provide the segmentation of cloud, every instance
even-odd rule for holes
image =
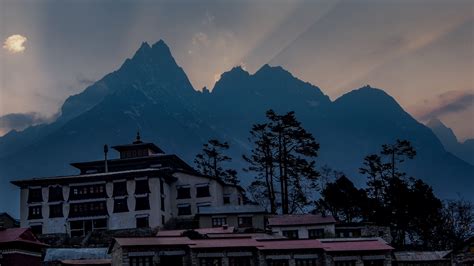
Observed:
[[[27,38],[21,35],[17,34],[9,36],[4,42],[3,47],[3,48],[12,53],[19,53],[23,52],[26,48],[24,45],[27,40]]]
[[[438,95],[438,96],[431,100],[424,100],[424,106],[420,109],[415,111],[415,116],[419,118],[420,120],[425,121],[429,120],[433,118],[438,118],[450,114],[463,112],[473,105],[474,101],[474,92],[470,91],[450,91]]]
[[[37,125],[43,123],[49,122],[52,118],[47,118],[38,113],[34,112],[28,113],[13,113],[2,116],[0,116],[0,136],[12,130],[22,130],[30,126]]]

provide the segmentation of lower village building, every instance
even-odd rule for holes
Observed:
[[[112,147],[120,153],[119,159],[72,163],[81,172],[76,175],[36,178],[11,182],[20,188],[20,227],[29,227],[37,234],[65,234],[72,237],[86,237],[89,232],[101,230],[114,230],[145,227],[162,227],[175,220],[192,220],[201,207],[206,207],[243,204],[243,189],[238,186],[227,184],[220,179],[199,175],[196,171],[177,156],[166,154],[158,147],[152,143],[143,143],[137,133],[137,139],[131,144]],[[104,146],[105,158],[107,158],[108,147]]]

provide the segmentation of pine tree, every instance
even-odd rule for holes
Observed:
[[[236,185],[240,182],[237,177],[237,171],[233,169],[224,169],[223,163],[231,162],[231,157],[227,156],[225,153],[230,147],[227,142],[221,142],[216,139],[210,139],[207,143],[203,145],[202,152],[196,155],[194,162],[198,170],[201,174],[213,177],[217,179],[220,179],[227,183]]]

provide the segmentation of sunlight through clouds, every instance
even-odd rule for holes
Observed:
[[[3,48],[12,53],[20,53],[25,51],[26,47],[24,46],[27,39],[26,37],[18,34],[17,34],[9,36],[4,42],[3,47]]]

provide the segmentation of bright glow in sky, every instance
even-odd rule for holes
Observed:
[[[3,47],[3,48],[12,53],[18,53],[23,52],[26,48],[24,45],[27,40],[27,38],[21,35],[17,34],[9,36],[4,42]]]
[[[5,49],[0,50],[0,116],[10,113],[36,113],[45,118],[53,115],[68,96],[78,93],[93,82],[119,67],[127,57],[131,57],[143,41],[154,43],[162,38],[169,45],[175,58],[185,71],[196,90],[206,86],[211,89],[221,73],[241,64],[252,73],[266,63],[282,66],[301,79],[317,86],[333,100],[346,92],[368,84],[386,90],[409,112],[423,122],[435,115],[453,129],[460,139],[474,138],[474,110],[472,97],[474,90],[474,2],[469,0],[416,0],[412,1],[372,0],[339,1],[325,0],[258,0],[220,1],[216,0],[136,1],[100,1],[0,0],[0,41],[19,33],[28,37],[28,53],[13,54]]]

